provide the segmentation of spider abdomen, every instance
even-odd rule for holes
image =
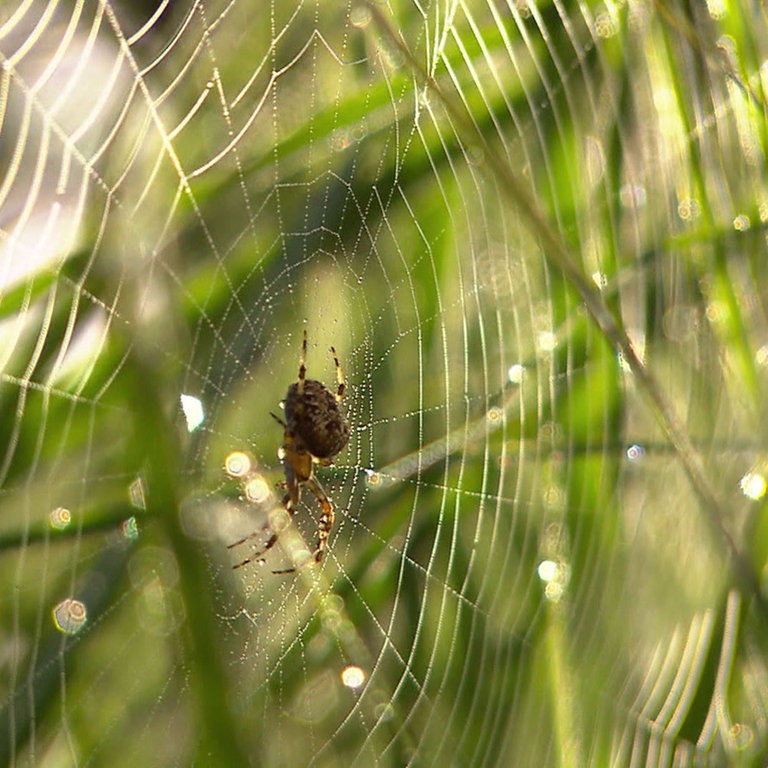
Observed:
[[[302,442],[312,456],[321,460],[330,460],[344,449],[349,439],[350,431],[349,423],[333,393],[318,380],[306,379],[303,383],[303,391],[299,394],[299,383],[294,383],[289,387],[285,400],[285,413],[287,426]]]

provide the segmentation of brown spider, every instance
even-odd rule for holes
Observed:
[[[331,502],[313,472],[313,464],[330,465],[349,441],[350,429],[348,421],[340,406],[346,388],[342,368],[334,347],[330,348],[336,367],[337,390],[334,395],[321,381],[306,378],[307,334],[304,330],[298,380],[289,386],[284,402],[285,422],[274,414],[269,414],[285,429],[280,453],[285,475],[286,492],[283,503],[290,517],[296,514],[302,485],[306,485],[317,499],[322,509],[317,532],[317,543],[312,558],[317,563],[321,562],[334,521],[334,512]],[[258,536],[265,531],[271,532],[263,547],[233,567],[239,568],[255,561],[265,562],[263,556],[277,543],[278,535],[267,522],[261,530],[250,534],[228,546],[229,550]],[[278,574],[295,573],[296,567],[272,572]]]

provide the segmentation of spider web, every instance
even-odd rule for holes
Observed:
[[[765,251],[765,17],[762,8],[708,4],[475,2],[416,3],[96,2],[9,4],[0,8],[0,550],[0,763],[12,765],[761,765],[768,750],[768,671],[765,647],[765,437],[768,318]],[[279,403],[296,378],[303,331],[308,331],[307,375],[334,386],[333,346],[345,371],[351,439],[333,465],[315,470],[337,512],[323,564],[276,576],[313,548],[321,509],[306,488],[293,522],[282,511]],[[266,523],[280,536],[261,564],[232,569],[270,536]]]

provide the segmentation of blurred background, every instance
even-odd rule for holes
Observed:
[[[766,517],[768,343],[766,9],[760,3],[501,0],[429,3],[87,0],[0,5],[0,766],[419,766],[764,766],[768,749],[768,521]],[[321,509],[308,490],[291,525],[281,517],[280,402],[297,376],[303,331],[308,334],[307,375],[335,387],[333,345],[343,366],[351,439],[333,465],[316,469],[337,513],[323,564],[276,576],[313,548]],[[263,561],[232,569],[267,541],[269,521],[282,533]]]

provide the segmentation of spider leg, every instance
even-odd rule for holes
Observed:
[[[259,530],[226,547],[231,549],[254,538],[256,538],[266,531],[272,531],[269,537],[263,546],[258,550],[254,552],[247,558],[233,566],[233,570],[240,568],[253,562],[265,562],[264,557],[269,551],[278,541],[279,534],[273,531],[268,520],[263,524]],[[292,503],[290,492],[284,496],[284,508],[292,518],[296,514],[297,506]],[[273,571],[273,573],[283,573],[283,571]]]
[[[307,332],[304,328],[303,337],[302,350],[300,360],[298,379],[298,392],[299,398],[303,393],[304,383],[306,375],[306,367],[307,345],[308,345],[307,338]]]
[[[337,402],[341,401],[344,395],[346,387],[343,370],[336,351],[332,345],[330,349],[332,355],[335,363],[336,375],[338,387],[335,397]]]
[[[255,538],[258,538],[264,531],[269,530],[270,524],[266,523],[257,530],[226,546],[227,549],[232,549],[237,547]],[[235,568],[240,566],[234,566]]]
[[[250,555],[250,556],[233,566],[233,570],[240,568],[253,562],[264,562],[264,555],[273,547],[277,540],[277,534],[273,532],[269,537],[263,547]],[[252,539],[259,537],[263,532],[272,530],[269,522],[265,522],[258,531],[254,532],[234,543],[227,546],[229,550]]]
[[[319,502],[323,512],[320,518],[317,531],[317,541],[316,548],[312,554],[312,559],[319,564],[323,557],[326,547],[328,538],[332,529],[335,517],[333,507],[327,495],[322,487],[315,477],[311,476],[305,483]],[[274,574],[287,574],[296,572],[296,567],[292,567],[284,570],[273,571]]]
[[[226,548],[232,549],[269,531],[269,537],[261,549],[254,552],[247,558],[233,566],[234,570],[254,562],[264,562],[264,555],[276,544],[279,534],[273,530],[269,519],[259,528],[260,529],[231,544]],[[286,469],[286,485],[289,489],[283,500],[283,506],[286,512],[292,517],[296,514],[300,495],[300,485],[293,471]]]

